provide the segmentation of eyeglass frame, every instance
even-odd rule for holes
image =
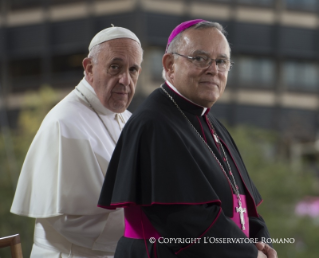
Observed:
[[[226,72],[230,71],[234,63],[230,59],[224,58],[217,59],[213,59],[207,56],[210,61],[209,62],[207,67],[201,67],[196,65],[192,62],[195,66],[200,68],[202,69],[206,69],[210,67],[213,62],[214,60],[217,67],[217,70],[220,72]],[[225,60],[229,61],[229,67],[227,71],[227,69],[224,71],[220,71],[217,63],[218,60]],[[172,52],[171,54],[175,54],[186,58],[193,61],[196,57],[189,56],[180,54],[176,52]]]

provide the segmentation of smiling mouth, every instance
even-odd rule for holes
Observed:
[[[210,85],[214,86],[219,87],[217,83],[208,81],[202,81],[198,83]]]

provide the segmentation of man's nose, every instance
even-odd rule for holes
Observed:
[[[121,72],[119,82],[123,85],[128,86],[130,82],[130,75],[128,71],[126,71],[122,73]]]
[[[218,72],[218,67],[215,60],[212,60],[211,63],[207,69],[207,72],[214,74],[217,74]]]

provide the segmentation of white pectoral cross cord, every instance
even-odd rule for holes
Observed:
[[[245,226],[244,213],[246,212],[246,208],[242,208],[242,206],[240,205],[242,205],[240,201],[239,202],[239,207],[236,207],[236,212],[239,212],[240,214],[240,219],[242,227],[242,230],[245,230]]]

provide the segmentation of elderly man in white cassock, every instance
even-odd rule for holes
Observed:
[[[83,60],[85,76],[70,94],[61,101],[47,114],[30,147],[23,165],[11,210],[15,214],[36,218],[34,236],[34,243],[31,254],[31,258],[86,257],[113,257],[118,240],[123,233],[124,227],[123,210],[119,209],[114,211],[97,208],[97,204],[101,188],[110,159],[122,129],[132,113],[126,110],[132,99],[140,72],[143,52],[140,42],[136,35],[127,29],[119,27],[111,27],[99,32],[92,40],[90,44],[88,57]]]

